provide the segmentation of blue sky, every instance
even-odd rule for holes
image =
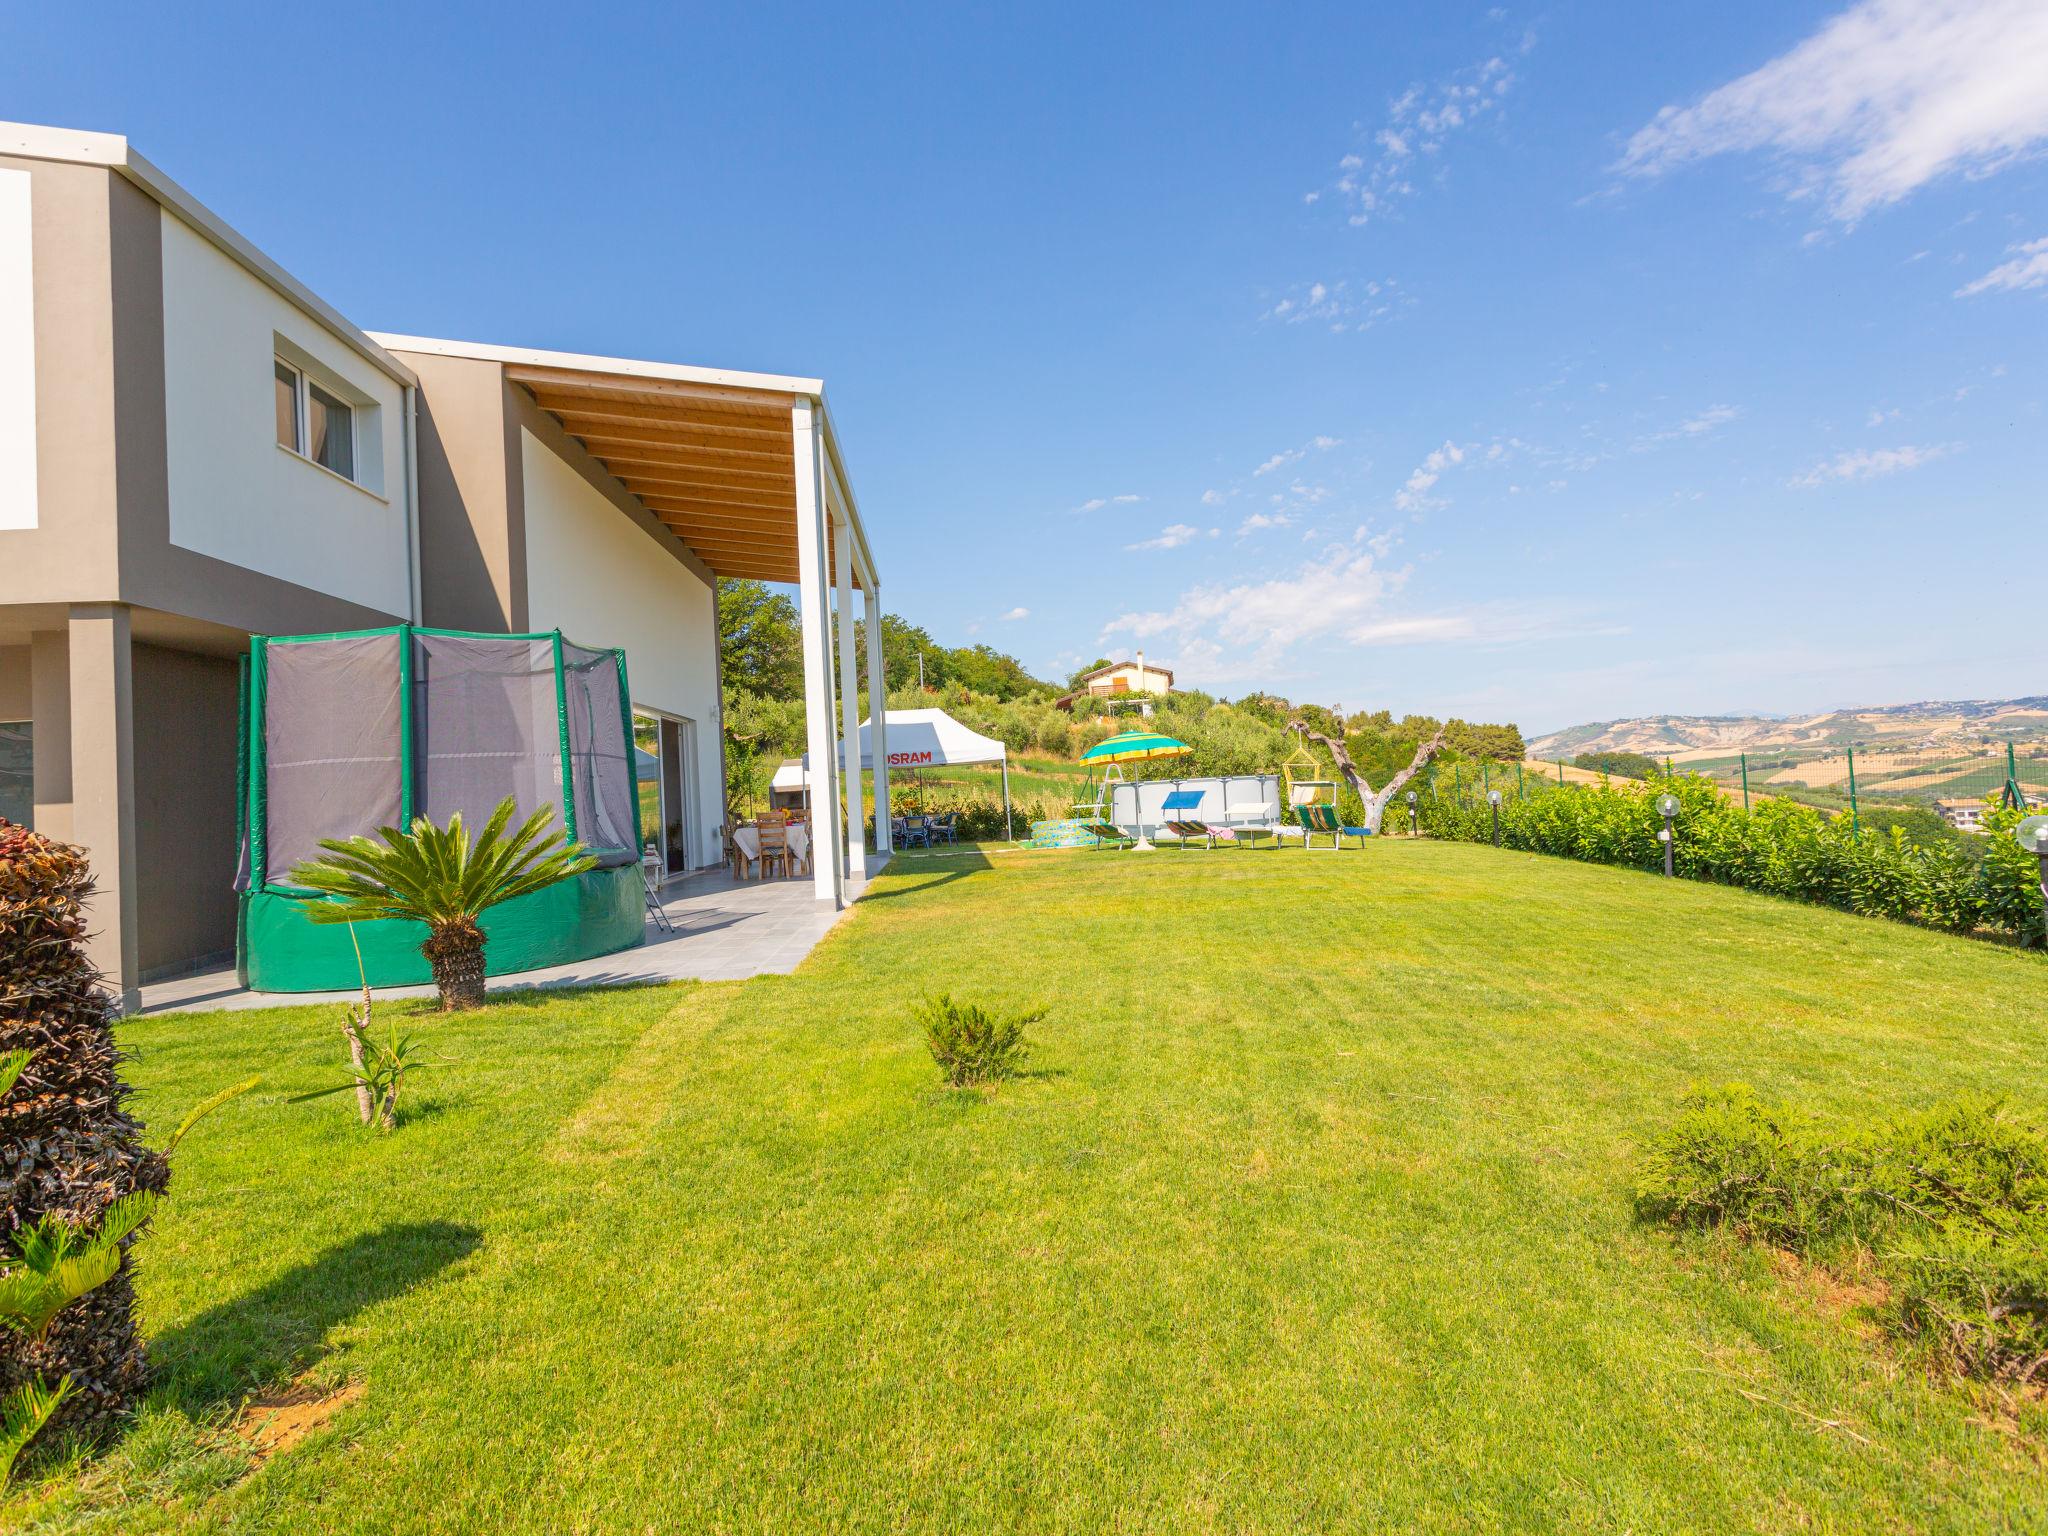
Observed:
[[[1048,673],[1141,645],[1195,686],[1552,726],[1650,711],[1725,712],[2048,692],[2042,539],[2048,464],[2048,8],[2035,1],[1464,6],[1022,8],[355,6],[0,6],[0,116],[119,132],[366,328],[824,376],[892,606],[950,642],[984,638]]]

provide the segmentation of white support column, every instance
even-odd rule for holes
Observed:
[[[842,839],[838,774],[834,751],[831,625],[826,506],[823,489],[822,430],[815,402],[804,398],[793,403],[792,417],[799,567],[799,606],[811,792],[814,884],[817,899],[844,906],[844,885],[839,850]]]
[[[847,875],[851,881],[865,878],[865,801],[859,734],[861,712],[853,603],[852,566],[853,535],[847,519],[837,520],[835,546],[840,684],[843,719],[843,775],[847,828]]]
[[[863,575],[864,614],[869,685],[869,710],[874,779],[875,820],[878,854],[888,855],[893,849],[886,721],[887,690],[882,639],[882,605],[877,582],[871,570]]]

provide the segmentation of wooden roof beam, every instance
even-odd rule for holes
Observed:
[[[613,393],[624,399],[638,398],[691,403],[729,410],[738,409],[762,413],[788,413],[793,397],[774,391],[628,375],[596,373],[580,370],[527,364],[507,363],[504,370],[506,378],[534,389],[574,396],[603,398]]]

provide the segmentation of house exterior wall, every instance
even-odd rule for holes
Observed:
[[[526,610],[525,520],[522,507],[517,409],[500,363],[426,354],[403,355],[419,378],[419,530],[422,622],[435,627],[518,633],[529,628]]]
[[[173,968],[225,947],[219,916],[232,899],[233,700],[227,706],[224,747],[217,734],[224,659],[247,634],[368,627],[408,616],[409,563],[405,543],[380,558],[398,579],[333,580],[345,552],[292,564],[246,516],[235,535],[173,533],[174,485],[181,519],[195,484],[203,500],[234,496],[245,462],[217,474],[170,444],[190,424],[180,405],[217,405],[222,378],[191,366],[193,330],[242,325],[181,276],[197,237],[135,183],[104,166],[0,155],[1,308],[21,305],[21,190],[26,185],[30,328],[0,323],[0,378],[32,378],[33,399],[19,414],[35,440],[33,506],[21,506],[21,466],[4,472],[11,502],[0,522],[0,637],[9,648],[9,679],[22,646],[29,656],[36,828],[85,847],[96,875],[91,953],[127,1002],[145,969]],[[230,451],[278,456],[268,395],[273,331],[305,336],[300,314],[258,328],[250,369],[264,403]],[[271,489],[264,510],[274,520],[303,515],[308,503]],[[386,488],[403,485],[403,445],[385,443]],[[201,636],[182,660],[183,641],[133,643],[140,636]],[[365,493],[337,483],[331,488],[370,503]]]
[[[1165,694],[1171,690],[1171,674],[1154,668],[1140,668],[1133,664],[1122,664],[1090,680],[1086,685],[1086,691],[1092,694],[1105,695],[1124,692]]]
[[[612,483],[601,468],[548,422],[523,423],[520,433],[529,625],[536,630],[561,629],[568,638],[587,645],[625,648],[633,704],[698,722],[693,778],[699,798],[691,820],[693,866],[716,862],[720,853],[712,830],[722,817],[715,591],[712,577],[677,540]]]
[[[32,650],[29,644],[0,645],[0,721],[19,721],[33,719],[31,674]]]
[[[172,544],[393,614],[409,613],[411,580],[404,458],[404,390],[397,381],[165,209],[159,211],[168,536]],[[356,484],[277,444],[272,357],[279,355],[354,407]]]
[[[0,169],[0,529],[33,528],[37,513],[36,481],[33,222],[31,176],[27,170]]]

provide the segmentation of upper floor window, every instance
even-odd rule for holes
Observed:
[[[355,409],[306,376],[303,370],[279,358],[274,360],[277,442],[351,481],[356,480]]]

